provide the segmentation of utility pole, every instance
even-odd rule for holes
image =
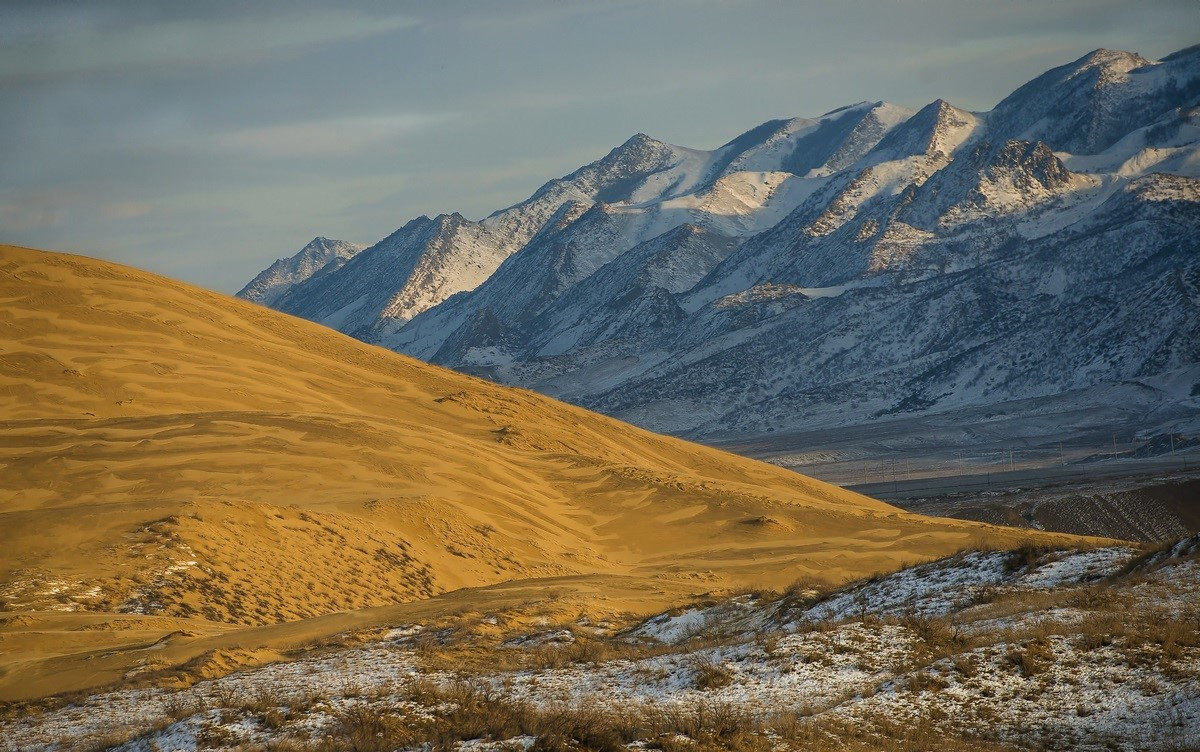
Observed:
[[[1011,473],[1014,469],[1013,450],[1010,446],[1009,453],[1009,467]]]
[[[1112,457],[1115,462],[1117,456],[1116,439],[1116,435],[1114,432],[1112,435],[1112,448],[1113,446]]]
[[[1065,466],[1065,456],[1063,450],[1063,444],[1060,440],[1059,444],[1060,456],[1060,465]]]

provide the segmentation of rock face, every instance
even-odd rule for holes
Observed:
[[[454,215],[413,222],[342,265],[301,279],[268,303],[378,344],[506,383],[524,385],[658,430],[704,438],[744,436],[1002,404],[1034,414],[1122,396],[1131,426],[1200,431],[1200,46],[1155,61],[1103,49],[1037,77],[986,113],[970,113],[939,99],[915,113],[882,102],[853,105],[817,118],[770,121],[709,152],[673,147],[640,134],[599,160],[545,186],[527,201],[474,223]]]

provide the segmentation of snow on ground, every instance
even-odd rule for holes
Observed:
[[[941,660],[915,675],[929,677],[929,683],[911,680],[908,688],[897,681],[868,699],[836,708],[833,713],[855,721],[881,715],[899,719],[942,713],[960,727],[982,727],[999,739],[1025,738],[1050,749],[1133,748],[1146,749],[1169,744],[1188,745],[1200,741],[1200,681],[1195,673],[1200,666],[1200,656],[1194,650],[1186,666],[1192,677],[1172,683],[1155,666],[1130,666],[1125,650],[1109,646],[1085,650],[1075,638],[1056,636],[1047,638],[1047,664],[1027,675],[1017,662],[1028,647],[991,646]],[[929,686],[914,693],[911,686]]]
[[[324,698],[323,708],[305,717],[300,725],[318,732],[329,724],[331,712],[354,702],[368,690],[403,686],[419,673],[412,648],[399,648],[396,640],[387,640],[313,659],[271,665],[200,683],[186,689],[172,692],[154,689],[123,690],[98,694],[82,702],[43,714],[31,715],[4,726],[0,739],[0,750],[16,752],[29,750],[72,749],[85,746],[83,741],[147,735],[161,751],[197,749],[196,737],[218,728],[207,736],[229,736],[231,743],[263,741],[272,730],[245,717],[230,718],[221,710],[262,705],[260,712],[311,703],[314,698]],[[69,740],[55,747],[55,740]]]
[[[595,708],[627,713],[730,707],[764,721],[785,714],[819,728],[883,729],[933,724],[947,735],[1003,741],[1023,749],[1183,749],[1200,743],[1200,535],[1144,557],[1126,546],[1077,551],[969,552],[866,581],[822,597],[814,591],[736,596],[666,612],[615,636],[588,623],[541,625],[535,633],[495,635],[496,620],[481,617],[478,634],[399,625],[372,643],[242,672],[179,690],[134,689],[105,692],[66,707],[0,721],[0,750],[58,750],[114,747],[124,752],[250,748],[275,742],[301,745],[345,733],[345,719],[362,710],[405,724],[438,723],[456,704],[428,687],[453,688],[468,680],[490,699],[567,714]],[[526,734],[508,739],[474,739],[459,743],[459,750],[528,749],[538,740]],[[455,649],[498,652],[470,672],[453,658]],[[451,652],[430,663],[430,644]],[[786,738],[770,736],[775,749],[787,749]],[[607,650],[587,653],[588,644]]]
[[[620,660],[599,664],[583,664],[557,669],[521,672],[497,678],[515,697],[544,705],[584,706],[598,701],[615,707],[651,704],[657,707],[733,704],[746,706],[756,712],[787,709],[798,712],[835,705],[850,695],[869,689],[904,664],[914,638],[910,631],[901,626],[852,624],[833,631],[781,636],[766,648],[757,642],[671,653],[638,661]],[[700,676],[711,667],[727,676],[723,685],[706,687]]]

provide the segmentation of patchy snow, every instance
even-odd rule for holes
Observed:
[[[660,615],[646,622],[633,632],[634,636],[645,637],[667,643],[677,642],[700,633],[705,627],[708,618],[704,610],[690,609],[676,615],[668,613]]]
[[[932,722],[950,734],[984,734],[1022,748],[1118,749],[1176,749],[1200,745],[1200,646],[1188,631],[1200,616],[1200,536],[1135,561],[1136,552],[1124,546],[1073,551],[972,552],[901,571],[848,587],[815,604],[810,593],[776,597],[745,595],[661,614],[616,637],[588,636],[626,646],[632,657],[547,664],[558,667],[450,672],[425,668],[418,640],[435,631],[439,645],[452,648],[452,632],[408,624],[388,629],[379,641],[287,663],[264,666],[177,690],[136,689],[101,693],[67,707],[12,718],[0,724],[0,750],[66,750],[99,744],[129,752],[233,748],[338,736],[339,718],[358,709],[410,719],[434,720],[446,708],[420,700],[429,687],[453,687],[464,679],[487,688],[486,696],[522,701],[560,713],[582,708],[628,711],[733,707],[766,720],[785,712],[812,723],[848,722],[861,731]],[[493,645],[498,650],[568,651],[576,646],[583,623],[556,627],[544,619],[538,631],[507,636]],[[507,740],[468,740],[457,747],[468,750],[529,749],[537,740],[527,735]],[[472,653],[486,648],[481,636],[461,638]],[[487,630],[496,630],[497,619],[480,619]]]

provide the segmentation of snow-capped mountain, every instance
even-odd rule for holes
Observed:
[[[637,135],[602,159],[547,184],[526,201],[475,223],[459,217],[420,218],[336,268],[298,280],[268,303],[373,342],[439,363],[549,393],[658,430],[709,438],[868,422],[887,417],[1007,404],[1011,410],[1043,410],[1049,399],[1065,410],[1096,400],[1120,400],[1136,427],[1200,429],[1200,46],[1155,61],[1101,49],[1026,83],[991,111],[973,114],[940,99],[915,112],[881,102],[856,104],[821,116],[768,122],[709,152],[682,148]]]
[[[716,231],[742,237],[770,227],[824,181],[824,177],[801,178],[793,172],[800,169],[814,176],[827,174],[844,162],[858,157],[912,112],[879,101],[843,108],[819,118],[769,122],[710,152],[673,146],[639,133],[597,161],[542,186],[529,199],[475,223],[456,214],[417,218],[360,254],[343,274],[298,279],[268,300],[241,295],[371,341],[381,341],[417,315],[460,292],[470,291],[491,277],[505,259],[530,244],[539,233],[561,219],[563,207],[575,206],[577,212],[594,204],[608,204],[622,235],[611,240],[610,256],[688,222],[712,226]]]
[[[279,259],[258,275],[239,292],[237,296],[268,306],[274,306],[287,291],[320,273],[333,272],[367,246],[342,240],[316,237],[293,256],[285,259]]]

